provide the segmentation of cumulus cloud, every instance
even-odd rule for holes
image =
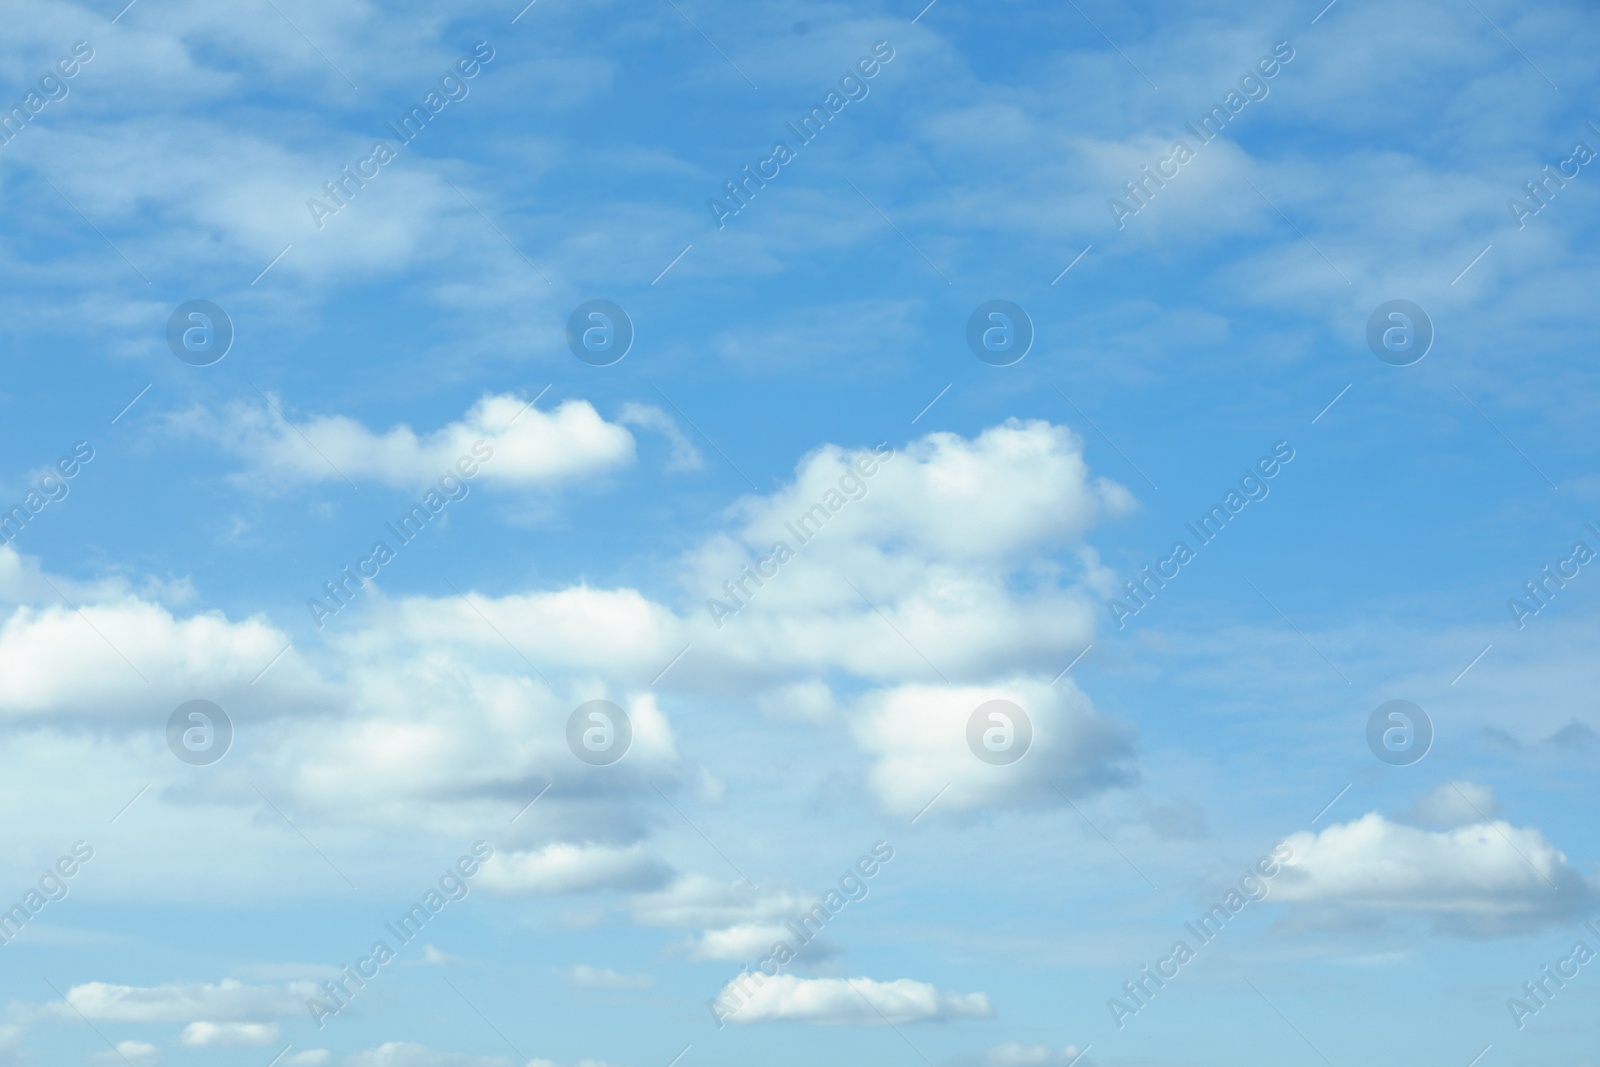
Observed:
[[[1131,763],[1134,752],[1131,729],[1100,715],[1068,678],[1053,685],[1041,680],[1017,679],[990,687],[909,685],[870,691],[855,702],[853,727],[860,746],[875,758],[867,782],[886,810],[915,815],[942,790],[940,810],[962,810],[1004,802],[1062,803],[1056,789],[1073,798],[1134,781]],[[980,706],[1001,698],[1021,707],[1031,727],[1031,743],[1019,761],[1001,767],[978,760],[968,743],[968,723]],[[1009,724],[1012,744],[1022,744],[1021,722]],[[1008,724],[985,718],[982,726],[1004,730]]]
[[[113,584],[81,588],[54,578],[80,609],[20,602],[31,596],[58,598],[32,561],[0,546],[0,599],[17,605],[0,616],[0,720],[26,720],[68,732],[30,730],[17,738],[53,760],[117,760],[163,743],[149,728],[198,692],[217,703],[256,743],[228,754],[272,782],[273,801],[304,816],[334,818],[347,828],[400,825],[462,834],[465,807],[488,802],[518,808],[548,785],[557,789],[540,807],[541,819],[526,820],[496,843],[516,853],[523,892],[610,883],[634,890],[662,884],[668,871],[637,853],[535,848],[602,837],[618,850],[645,836],[647,822],[628,812],[631,798],[653,781],[665,788],[678,779],[673,731],[646,684],[670,656],[673,615],[633,591],[598,591],[580,587],[526,596],[406,598],[360,616],[316,644],[290,645],[290,634],[260,619],[233,620],[216,611],[187,614]],[[564,726],[573,706],[599,696],[617,700],[633,720],[633,745],[602,788],[567,748]],[[138,751],[94,749],[76,727],[85,722],[140,728],[126,741]],[[261,797],[246,786],[220,784],[222,801],[258,808]],[[517,634],[517,648],[508,648],[504,633]],[[183,1021],[219,1021],[198,1013]]]
[[[387,642],[393,651],[447,647],[505,648],[502,633],[517,632],[519,644],[548,666],[558,662],[570,669],[621,674],[648,671],[647,680],[683,647],[681,622],[669,609],[630,589],[595,589],[583,584],[559,589],[487,597],[469,589],[463,598],[410,597],[393,604],[393,623],[372,634],[371,640]]]
[[[1566,922],[1595,905],[1596,889],[1535,827],[1518,828],[1504,821],[1480,822],[1443,831],[1431,831],[1391,822],[1374,812],[1349,823],[1333,825],[1318,833],[1300,832],[1285,839],[1294,851],[1274,884],[1274,899],[1295,902],[1325,915],[1358,912],[1382,917],[1421,916],[1443,931],[1474,936],[1498,936]]]
[[[881,982],[866,978],[801,978],[788,974],[765,980],[748,998],[734,979],[720,992],[718,1000],[735,1008],[728,1020],[743,1024],[779,1021],[795,1021],[821,1025],[890,1025],[969,1018],[986,1018],[993,1014],[987,996],[981,992],[968,994],[941,992],[930,984],[909,979]]]
[[[68,715],[105,720],[127,715],[136,710],[125,694],[142,677],[167,697],[178,697],[196,686],[214,693],[244,685],[250,676],[239,677],[253,665],[257,672],[289,643],[284,633],[260,618],[232,621],[215,611],[178,618],[167,607],[124,593],[93,604],[18,606],[0,625],[0,719]]]
[[[600,889],[650,889],[664,884],[671,874],[671,868],[647,854],[641,846],[617,847],[594,844],[553,843],[537,851],[499,853],[484,864],[480,877],[483,888],[507,895],[541,895],[592,891]]]
[[[379,433],[344,415],[318,416],[292,422],[277,396],[260,405],[237,404],[220,415],[199,410],[174,418],[175,428],[209,437],[253,464],[252,483],[263,476],[279,484],[347,479],[373,481],[399,488],[415,489],[449,474],[461,476],[473,470],[473,480],[524,486],[543,486],[615,469],[633,462],[636,447],[632,435],[621,425],[605,421],[587,400],[567,400],[548,413],[513,395],[485,395],[460,420],[423,435],[403,424]]]
[[[160,733],[144,729],[199,692],[223,706],[249,742],[227,756],[247,774],[199,781],[173,773],[144,804],[163,804],[175,790],[204,789],[214,802],[263,810],[252,776],[299,826],[320,829],[319,843],[360,862],[374,826],[460,837],[551,787],[538,815],[505,831],[478,885],[508,895],[582,892],[607,886],[641,893],[630,905],[638,922],[695,930],[685,949],[694,958],[740,959],[810,902],[805,896],[679,879],[644,850],[654,824],[635,799],[688,780],[652,681],[689,646],[664,684],[695,695],[739,694],[769,714],[808,721],[853,741],[864,754],[867,792],[885,810],[912,814],[948,783],[943,810],[1055,802],[1052,783],[1074,796],[1132,781],[1132,734],[1096,711],[1069,678],[1047,683],[1093,631],[1095,568],[1082,536],[1094,523],[1129,507],[1126,491],[1090,476],[1074,434],[1044,422],[1011,422],[969,438],[934,433],[899,451],[823,447],[799,461],[793,482],[773,494],[736,501],[724,533],[675,561],[679,578],[703,591],[705,575],[735,575],[748,550],[815,505],[830,516],[748,609],[719,629],[698,601],[683,611],[634,589],[575,585],[390,598],[373,586],[312,643],[293,636],[267,620],[174,606],[170,592],[46,577],[34,561],[0,546],[0,722],[28,719],[16,742],[53,759],[135,760],[160,752]],[[502,438],[555,419],[591,417],[569,404],[552,414],[509,407],[488,397],[463,424],[430,437],[344,428],[322,442],[396,482],[471,424],[502,426]],[[567,750],[564,723],[577,703],[602,696],[624,705],[633,723],[632,749],[600,779]],[[1001,696],[1023,705],[1034,723],[1033,747],[1020,764],[1000,769],[979,763],[965,747],[966,720],[978,704]],[[89,750],[83,722],[141,726],[118,746]],[[266,894],[287,886],[249,856],[229,871]],[[152,842],[152,866],[119,887],[155,884],[155,861],[190,864],[176,844]],[[180,1022],[266,1021],[195,1010]],[[203,809],[168,805],[167,816],[201,821]],[[715,799],[718,782],[701,774],[702,796]]]
[[[197,1021],[189,1024],[180,1035],[182,1045],[193,1047],[238,1046],[263,1046],[277,1041],[280,1036],[280,1028],[276,1023],[218,1022]]]
[[[912,441],[901,450],[822,447],[802,459],[791,482],[774,493],[746,497],[729,509],[736,527],[707,541],[684,558],[684,583],[704,609],[691,616],[705,650],[687,669],[787,682],[816,680],[835,670],[882,683],[944,679],[970,683],[1022,670],[1052,674],[1090,640],[1101,607],[1094,590],[1108,581],[1082,537],[1097,522],[1130,509],[1134,501],[1122,486],[1089,476],[1080,441],[1069,429],[1038,421],[1012,420],[969,439],[942,432]]]
[[[740,507],[745,523],[740,536],[756,545],[785,535],[785,523],[805,514],[820,501],[830,505],[829,494],[854,496],[847,475],[866,486],[856,502],[866,506],[845,508],[840,515],[855,544],[879,548],[900,547],[918,556],[985,564],[1012,560],[1019,551],[1071,541],[1106,516],[1126,513],[1135,505],[1131,494],[1115,482],[1091,476],[1079,440],[1070,428],[1041,421],[1011,419],[970,439],[948,432],[933,433],[908,443],[899,454],[885,458],[892,449],[848,450],[828,444],[801,460],[794,480],[779,492],[745,501]],[[871,457],[878,461],[872,475],[860,462]]]

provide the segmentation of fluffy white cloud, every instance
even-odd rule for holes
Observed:
[[[1064,678],[1055,684],[1023,678],[987,687],[907,685],[865,693],[854,705],[853,728],[861,747],[876,758],[869,775],[869,786],[887,810],[914,815],[941,793],[935,810],[962,810],[1004,802],[1063,803],[1056,789],[1073,798],[1132,781],[1132,731],[1099,714],[1071,681]],[[1020,761],[994,766],[976,757],[968,739],[969,721],[981,706],[998,698],[1021,707],[1031,728],[1031,741]],[[1023,744],[1023,724],[1007,711],[1004,723],[985,714],[981,719],[982,731],[996,730],[995,743]]]
[[[505,650],[504,634],[517,633],[517,641],[543,670],[559,664],[568,669],[626,675],[643,672],[647,681],[683,648],[681,621],[669,610],[631,589],[605,590],[579,585],[556,590],[506,594],[492,599],[468,589],[466,604],[458,596],[441,600],[428,597],[409,598],[393,603],[394,618],[385,626],[359,635],[368,652],[391,651],[395,653],[453,647]],[[595,640],[597,633],[606,635],[604,642]]]
[[[993,1014],[987,996],[980,992],[967,994],[940,992],[931,984],[905,979],[881,982],[866,978],[802,978],[791,975],[781,975],[764,981],[748,998],[734,979],[725,986],[717,998],[724,1004],[733,1006],[733,1014],[723,1017],[742,1024],[777,1021],[796,1021],[822,1025],[850,1024],[877,1025],[988,1017]]]
[[[1274,899],[1292,901],[1323,911],[1360,911],[1388,915],[1424,916],[1443,930],[1485,936],[1521,931],[1568,920],[1593,904],[1597,889],[1534,827],[1517,828],[1504,821],[1481,822],[1438,832],[1393,823],[1374,812],[1349,823],[1332,825],[1319,833],[1300,832],[1285,839],[1294,851],[1273,885]]]
[[[237,405],[218,416],[199,410],[174,418],[175,427],[208,436],[253,463],[252,483],[263,476],[277,482],[329,481],[345,476],[358,484],[364,479],[411,490],[450,475],[459,482],[470,470],[473,481],[501,482],[521,486],[548,485],[625,466],[634,460],[635,440],[624,426],[604,420],[586,400],[567,400],[548,413],[513,395],[486,395],[459,420],[422,436],[403,423],[380,434],[345,416],[318,416],[294,423],[276,396],[263,406]]]
[[[197,1021],[189,1024],[180,1035],[182,1045],[194,1047],[230,1046],[263,1046],[277,1041],[280,1036],[280,1028],[276,1023],[218,1022]]]
[[[921,558],[988,564],[1012,562],[1019,552],[1073,541],[1103,517],[1128,512],[1135,503],[1126,489],[1106,479],[1091,477],[1078,438],[1068,427],[1013,419],[969,439],[941,431],[913,441],[889,458],[892,448],[849,451],[828,444],[802,459],[793,482],[778,492],[743,502],[738,509],[745,521],[739,537],[754,546],[793,536],[785,524],[797,521],[820,503],[833,514],[822,524],[829,533],[847,532],[854,545],[879,549],[895,548]]]
[[[1133,506],[1126,489],[1088,474],[1079,439],[1066,427],[1013,420],[970,439],[942,432],[913,441],[900,451],[823,447],[802,459],[792,482],[774,493],[743,498],[729,510],[739,526],[692,551],[684,561],[684,585],[700,607],[688,619],[699,636],[685,673],[805,682],[838,670],[875,682],[982,681],[1021,670],[1052,674],[1091,639],[1100,605],[1094,591],[1110,580],[1081,538],[1094,523]]]
[[[177,618],[167,607],[126,594],[92,604],[17,606],[0,626],[0,719],[67,715],[112,720],[140,711],[149,694],[175,705],[195,689],[213,692],[241,689],[289,643],[286,635],[260,618],[232,622],[217,611]],[[147,684],[153,688],[130,701],[129,692]]]
[[[733,505],[732,531],[678,560],[679,577],[696,587],[705,574],[739,574],[733,562],[810,500],[829,517],[747,610],[718,628],[697,603],[687,616],[635,589],[574,586],[390,599],[373,586],[314,641],[300,639],[256,684],[252,680],[290,644],[290,633],[262,619],[182,609],[195,592],[181,587],[61,581],[5,546],[0,553],[0,718],[31,720],[17,740],[43,759],[90,759],[140,778],[109,810],[127,802],[149,762],[168,773],[143,803],[195,830],[221,806],[260,812],[267,833],[309,834],[344,874],[364,862],[385,864],[370,844],[374,826],[434,834],[452,849],[549,788],[537,811],[493,840],[499,856],[476,885],[510,894],[579,892],[605,885],[649,891],[671,873],[643,851],[655,824],[636,799],[684,781],[673,732],[651,681],[688,645],[665,684],[679,693],[747,696],[771,715],[796,717],[853,740],[866,755],[869,793],[887,810],[912,814],[949,783],[944,810],[1055,801],[1051,782],[1075,796],[1130,780],[1128,732],[1098,714],[1068,678],[1045,684],[1093,631],[1095,565],[1080,537],[1094,521],[1128,506],[1123,490],[1090,477],[1073,434],[1043,422],[1011,422],[969,440],[943,433],[915,441],[893,457],[827,447],[803,458],[789,487]],[[638,922],[697,929],[686,949],[693,958],[739,959],[809,902],[799,895],[683,880],[632,904]],[[238,739],[226,766],[244,773],[198,778],[163,755],[159,726],[173,707],[199,694],[219,703],[233,719]],[[467,421],[423,440],[405,428],[381,436],[332,420],[328,444],[396,481],[473,422],[509,425],[518,414],[504,397],[486,399]],[[999,768],[980,763],[965,746],[966,719],[980,702],[1002,696],[1018,701],[1035,721],[1034,747],[1020,764]],[[601,772],[573,758],[564,727],[574,706],[597,696],[617,700],[631,716],[634,742],[625,759]],[[156,881],[156,864],[193,865],[173,841],[147,841],[150,870],[118,882],[118,892]],[[258,892],[281,892],[286,884],[250,854],[226,869]],[[119,744],[95,749],[72,727],[97,720],[118,725]],[[509,432],[587,413],[566,405],[551,416],[530,408]],[[205,794],[204,805],[171,803],[180,790]],[[717,779],[701,774],[704,797],[717,796]],[[199,1011],[181,1021],[232,1021]],[[53,583],[83,611],[61,605]]]
[[[484,864],[480,876],[483,888],[507,895],[554,894],[583,892],[606,888],[629,889],[649,889],[663,884],[671,874],[670,867],[651,856],[640,846],[617,847],[595,844],[553,843],[537,851],[501,852]]]

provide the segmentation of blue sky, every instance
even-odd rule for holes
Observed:
[[[318,1067],[686,1067],[847,1057],[931,1067],[1206,1067],[1267,1058],[1284,1064],[1594,1064],[1600,1028],[1600,837],[1594,828],[1600,500],[1593,436],[1600,27],[1584,5],[1489,2],[762,4],[390,4],[14,3],[0,50],[0,333],[9,358],[0,391],[0,879],[0,1063]],[[1021,307],[1035,336],[1024,359],[998,367],[968,347],[968,318],[995,299]],[[1378,358],[1367,324],[1391,300],[1420,306],[1435,336],[1423,359]],[[621,307],[634,334],[623,359],[578,358],[567,320],[592,300]],[[220,306],[234,334],[223,358],[178,356],[168,322],[193,300]],[[1390,700],[1413,701],[1432,725],[1426,753],[1369,748],[1368,721]],[[967,741],[997,699],[1027,716],[1023,755],[995,762]],[[735,214],[712,207],[745,166],[768,175]],[[337,213],[323,185],[365,165]],[[428,120],[408,143],[389,127],[417,106]],[[1204,145],[1191,126],[1218,107],[1227,124]],[[817,107],[828,121],[807,144],[790,128]],[[426,925],[403,941],[390,927],[417,906]]]

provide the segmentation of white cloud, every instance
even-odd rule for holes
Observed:
[[[702,960],[748,961],[768,954],[779,941],[791,943],[799,939],[780,923],[740,923],[732,926],[707,930],[688,943],[689,959]],[[813,945],[807,944],[805,950],[809,955]]]
[[[276,1023],[218,1022],[197,1021],[189,1024],[181,1034],[180,1040],[183,1045],[194,1047],[233,1046],[263,1046],[277,1041],[280,1036],[280,1028]]]
[[[607,968],[601,968],[583,964],[578,964],[566,971],[563,976],[570,985],[580,988],[622,990],[633,990],[649,988],[655,983],[651,975],[626,975]]]
[[[340,480],[341,474],[359,484],[362,479],[413,490],[449,475],[457,480],[495,482],[521,486],[542,486],[603,473],[633,463],[635,446],[631,433],[618,424],[605,421],[586,400],[566,400],[549,413],[514,395],[485,395],[458,421],[422,436],[403,423],[380,434],[345,416],[317,416],[297,422],[288,419],[280,399],[271,397],[272,406],[235,405],[219,416],[200,410],[173,418],[174,425],[211,438],[253,463],[252,483],[263,477],[278,483]]]
[[[1317,834],[1302,832],[1286,838],[1294,853],[1273,883],[1273,899],[1296,902],[1322,911],[1361,911],[1386,916],[1425,916],[1442,930],[1485,936],[1524,931],[1569,920],[1595,901],[1595,888],[1535,827],[1517,828],[1504,821],[1483,822],[1435,832],[1390,822],[1374,812],[1349,823],[1333,825]]]
[[[746,961],[769,953],[776,942],[798,940],[782,925],[812,910],[818,898],[778,887],[754,888],[742,881],[729,884],[699,875],[684,875],[662,890],[634,896],[629,903],[634,921],[642,925],[702,929],[700,933],[677,945],[692,960]],[[835,947],[817,937],[800,950],[807,959],[816,960],[835,954]]]
[[[1090,477],[1077,436],[1064,426],[1012,420],[969,439],[941,432],[911,442],[898,452],[824,446],[801,459],[792,482],[774,493],[743,498],[729,510],[739,526],[707,540],[684,559],[684,585],[699,606],[687,619],[702,636],[684,673],[752,678],[761,683],[816,680],[835,670],[879,682],[925,681],[937,677],[971,683],[1018,671],[1053,674],[1091,639],[1102,608],[1095,590],[1109,580],[1082,537],[1094,523],[1132,508],[1131,495],[1115,483]]]
[[[858,742],[875,760],[868,777],[870,788],[887,810],[914,815],[943,790],[935,810],[962,810],[1000,803],[1063,803],[1055,787],[1073,798],[1132,781],[1133,738],[1130,729],[1099,714],[1068,678],[1053,685],[1041,680],[1019,679],[988,687],[907,685],[868,692],[856,701],[851,719]],[[999,767],[980,760],[968,745],[968,722],[980,706],[1000,698],[1020,706],[1031,724],[1032,740],[1021,760]],[[1021,725],[1012,724],[1012,744],[1021,743]],[[1004,725],[985,718],[985,728]]]
[[[329,1061],[331,1057],[330,1051],[326,1049],[307,1049],[287,1055],[281,1062],[286,1067],[321,1067]]]
[[[670,875],[670,868],[650,855],[640,846],[617,847],[590,843],[554,843],[536,851],[499,853],[484,864],[480,877],[483,888],[506,895],[555,894],[591,891],[604,888],[647,889],[662,885]]]
[[[765,980],[748,999],[739,989],[738,980],[730,981],[719,994],[719,1001],[735,1008],[730,1021],[746,1024],[776,1021],[796,1021],[822,1025],[850,1024],[877,1025],[987,1017],[993,1014],[986,994],[980,993],[965,994],[941,992],[929,984],[908,979],[881,982],[866,978],[800,978],[789,974]]]
[[[459,598],[409,597],[393,604],[394,619],[364,635],[372,653],[380,650],[379,642],[389,643],[394,652],[456,646],[505,649],[502,633],[518,633],[518,643],[548,667],[558,662],[574,670],[624,674],[647,670],[653,675],[682,647],[680,622],[669,609],[630,589],[605,590],[578,585],[555,590],[487,597],[468,589],[466,604]],[[604,642],[594,640],[595,633],[607,635]]]
[[[810,907],[812,901],[805,896],[784,890],[753,888],[743,882],[726,883],[700,875],[691,874],[680,877],[664,889],[632,897],[631,910],[636,921],[646,925],[677,927],[725,927],[758,922],[780,923],[797,915]]]
[[[292,833],[245,783],[253,779],[330,854],[387,867],[370,842],[374,826],[443,835],[453,845],[552,785],[537,812],[494,841],[499,856],[473,885],[509,894],[582,892],[603,886],[648,891],[631,903],[637,922],[696,929],[685,948],[695,958],[737,958],[810,902],[799,895],[681,879],[655,894],[672,870],[645,850],[655,824],[633,801],[650,787],[691,783],[650,680],[692,641],[666,683],[696,695],[738,693],[771,714],[800,716],[855,742],[865,754],[868,792],[884,809],[912,814],[947,784],[942,810],[1055,801],[1051,781],[1076,796],[1128,780],[1129,733],[1097,713],[1069,679],[1045,684],[1093,631],[1092,563],[1078,539],[1090,523],[1127,505],[1122,491],[1089,478],[1076,437],[1047,423],[1007,423],[969,441],[946,433],[919,440],[888,462],[828,446],[803,459],[789,488],[733,506],[734,532],[679,560],[683,581],[738,571],[722,557],[787,517],[789,501],[824,500],[840,486],[867,485],[864,496],[843,506],[749,610],[718,631],[697,606],[689,618],[635,589],[574,586],[389,599],[374,585],[314,641],[299,640],[256,686],[250,683],[290,642],[290,633],[262,619],[177,609],[126,582],[76,583],[51,577],[84,613],[62,607],[35,561],[0,547],[0,599],[16,605],[0,624],[0,720],[28,717],[49,727],[15,736],[40,762],[97,760],[109,779],[151,760],[171,773],[142,803],[198,832],[220,806],[264,812],[263,833]],[[156,723],[199,691],[232,715],[240,740],[226,758],[244,774],[196,779],[164,756]],[[600,780],[567,749],[563,726],[575,705],[600,696],[621,702],[633,722],[633,748]],[[999,769],[979,762],[965,747],[965,721],[977,704],[999,695],[1018,701],[1035,720],[1035,746],[1020,764]],[[173,835],[147,841],[147,867],[118,882],[117,892],[145,892],[198,862]],[[253,852],[227,869],[254,893],[307,892],[303,878],[273,871]],[[71,725],[121,715],[116,744],[94,744]],[[137,702],[126,697],[137,678],[118,649],[151,681]],[[354,432],[353,457],[390,439]],[[414,461],[428,442],[401,434],[399,450]],[[210,804],[173,804],[179,790],[204,790]],[[924,652],[954,683],[935,688]],[[181,1022],[242,1021],[198,1010]],[[700,774],[701,797],[716,800],[718,780]],[[65,794],[41,774],[38,789]]]
[[[81,1016],[92,1021],[136,1022],[189,1022],[199,1019],[242,1021],[289,1017],[304,1014],[304,1000],[317,991],[313,982],[295,983],[280,987],[246,985],[231,978],[215,984],[177,983],[140,987],[93,982],[72,986],[66,993],[67,1004],[52,1003],[47,1010],[57,1015],[75,1019]]]
[[[775,493],[742,501],[738,509],[746,521],[741,536],[756,546],[793,535],[784,527],[833,494],[860,496],[826,523],[820,545],[839,540],[830,535],[845,528],[856,545],[882,549],[893,547],[917,557],[993,565],[1015,559],[1017,552],[1073,541],[1102,518],[1127,513],[1135,504],[1127,490],[1108,479],[1090,477],[1081,442],[1069,427],[1013,419],[970,438],[939,431],[913,441],[887,460],[888,449],[849,451],[827,444],[801,459],[793,482]],[[853,475],[842,489],[839,481]]]
[[[288,643],[288,637],[261,618],[231,622],[218,611],[178,618],[164,606],[125,594],[95,603],[79,603],[81,613],[57,604],[40,607],[18,606],[0,625],[0,718],[67,714],[106,719],[132,714],[137,706],[125,698],[129,683],[137,685],[142,674],[173,707],[195,689],[212,693],[241,688],[250,679],[238,677],[254,663],[258,672]]]

